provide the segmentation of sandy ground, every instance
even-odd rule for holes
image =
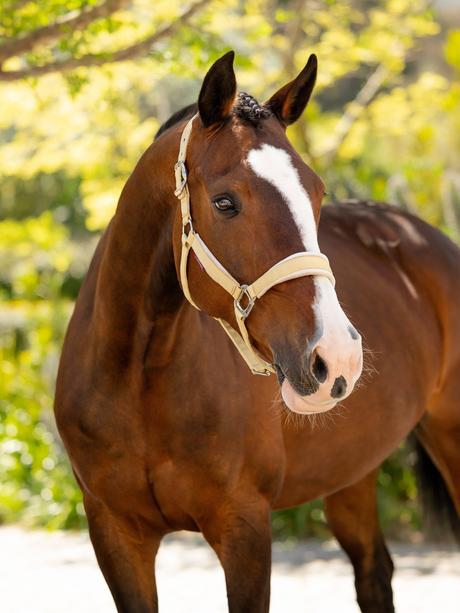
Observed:
[[[64,533],[28,532],[15,527],[2,527],[0,533],[0,613],[116,613],[108,589],[97,566],[88,536]],[[297,545],[288,552],[281,543],[274,543],[271,613],[331,613],[360,613],[355,601],[351,566],[334,543],[308,542]],[[224,576],[214,553],[199,535],[178,535],[164,540],[157,558],[157,577],[161,612],[166,613],[227,613]],[[397,570],[393,583],[395,595],[397,613],[460,613],[460,551],[403,545],[395,545],[391,547]]]

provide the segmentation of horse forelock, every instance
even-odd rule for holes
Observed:
[[[254,124],[259,122],[260,120],[269,119],[273,114],[270,108],[259,104],[255,98],[244,92],[239,92],[233,106],[233,112],[239,117]]]
[[[233,114],[250,123],[256,125],[262,120],[268,119],[274,115],[269,107],[261,105],[254,97],[244,92],[239,92],[236,97],[232,109]],[[159,128],[154,138],[154,141],[167,130],[191,118],[198,110],[197,104],[194,103],[181,109],[175,113],[165,122]]]

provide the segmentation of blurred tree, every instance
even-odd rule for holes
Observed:
[[[109,62],[119,62],[144,56],[155,43],[172,35],[196,13],[209,4],[210,0],[200,0],[178,15],[174,15],[174,10],[164,13],[150,2],[139,3],[141,10],[122,14],[118,12],[132,4],[132,0],[107,0],[97,3],[91,0],[72,0],[65,3],[54,0],[48,0],[39,3],[20,0],[11,0],[3,3],[0,9],[1,36],[8,39],[0,45],[0,81],[9,81],[26,77],[35,77],[54,72],[68,72],[80,66],[99,66]],[[109,39],[100,35],[117,33]]]
[[[79,190],[88,213],[87,226],[92,230],[104,228],[113,213],[121,188],[139,156],[149,144],[160,121],[196,96],[205,66],[230,47],[236,47],[239,86],[264,99],[301,69],[312,51],[321,59],[316,98],[306,115],[289,132],[298,150],[327,178],[330,167],[341,169],[342,158],[364,160],[364,136],[374,132],[375,119],[366,112],[378,90],[404,89],[407,54],[419,48],[424,37],[438,33],[439,27],[423,0],[379,0],[371,5],[361,0],[281,0],[215,1],[195,19],[193,27],[183,27],[192,9],[181,9],[178,0],[161,0],[154,4],[139,0],[128,6],[126,2],[107,1],[99,5],[48,2],[39,6],[33,3],[4,4],[5,33],[16,37],[4,43],[9,53],[22,53],[5,61],[2,71],[20,74],[44,69],[45,76],[29,83],[22,80],[0,86],[4,112],[0,121],[0,162],[3,174],[26,178],[62,170],[69,176],[82,178]],[[129,55],[114,55],[126,47],[144,56],[142,60],[128,61]],[[60,22],[80,24],[77,28],[56,27]],[[365,197],[381,197],[377,190],[367,190]],[[192,5],[194,11],[205,8],[203,1]],[[92,62],[78,64],[91,51]],[[34,45],[34,53],[25,50],[26,41]],[[339,112],[352,96],[350,103],[340,119]],[[150,41],[148,45],[137,47],[140,39]],[[160,26],[168,19],[175,27]],[[162,32],[163,39],[150,39]],[[42,15],[49,3],[50,14]],[[400,103],[396,96],[390,104]],[[414,94],[425,95],[419,88]]]
[[[40,172],[29,179],[16,176],[5,176],[0,185],[0,220],[9,219],[21,220],[30,216],[38,216],[45,211],[52,211],[55,220],[66,225],[75,237],[86,233],[85,221],[88,213],[82,206],[80,191],[81,177],[70,177],[61,170],[54,173]]]
[[[85,523],[81,493],[75,481],[55,429],[52,409],[55,377],[64,333],[73,303],[63,290],[68,277],[82,278],[86,266],[75,256],[69,243],[67,230],[54,221],[50,212],[45,212],[38,218],[21,222],[10,220],[0,222],[0,503],[0,520],[22,520],[30,525],[44,524],[51,528],[82,527]]]

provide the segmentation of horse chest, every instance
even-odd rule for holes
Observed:
[[[146,447],[149,478],[156,503],[169,524],[180,529],[195,529],[205,517],[212,513],[226,500],[240,496],[239,492],[256,492],[273,501],[280,488],[284,472],[284,449],[280,430],[274,420],[259,420],[255,411],[246,410],[236,411],[229,407],[224,411],[215,406],[208,407],[198,404],[193,407],[175,404],[175,408],[163,406],[162,418],[159,414],[146,433],[149,442]]]

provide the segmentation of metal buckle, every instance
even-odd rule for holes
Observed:
[[[234,305],[239,311],[243,317],[243,321],[245,320],[253,308],[255,299],[252,299],[248,292],[248,285],[241,285],[240,288],[241,291],[239,296],[234,300]],[[241,306],[240,302],[245,294],[248,300],[248,304],[245,308]]]
[[[183,161],[179,161],[175,164],[174,168],[175,172],[180,166],[181,169],[182,183],[180,187],[176,189],[174,193],[176,197],[180,196],[188,180],[187,170],[184,162]]]
[[[253,369],[252,370],[252,374],[257,375],[266,376],[270,376],[271,372],[269,370],[265,370],[262,372],[257,371]]]

